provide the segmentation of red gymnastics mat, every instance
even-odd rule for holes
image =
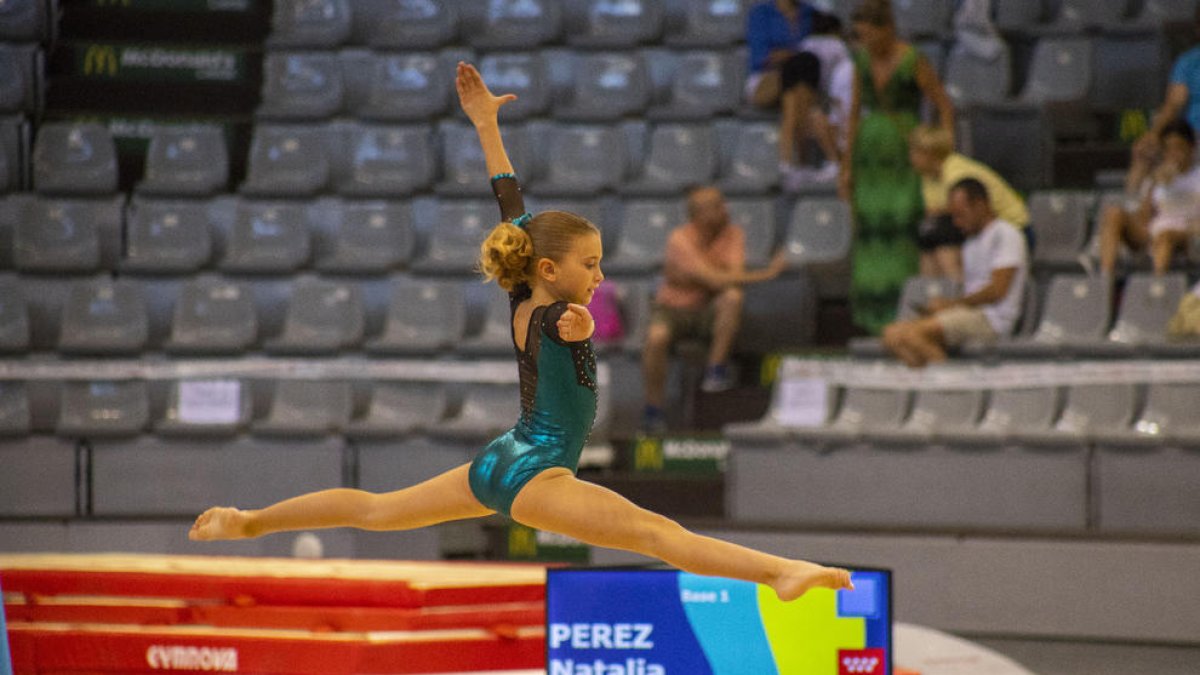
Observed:
[[[18,674],[153,673],[166,670],[276,674],[370,674],[433,673],[540,668],[544,662],[544,570],[542,566],[487,563],[320,560],[108,554],[102,555],[34,555],[0,555],[0,574],[15,669]]]

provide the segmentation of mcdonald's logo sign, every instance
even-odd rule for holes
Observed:
[[[115,47],[110,45],[93,44],[87,47],[83,61],[83,75],[99,75],[116,76],[119,68],[119,61],[117,52]]]

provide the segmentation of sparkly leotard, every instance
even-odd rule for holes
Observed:
[[[523,351],[514,344],[519,370],[521,405],[520,418],[514,427],[488,444],[473,460],[468,474],[471,491],[482,504],[507,516],[518,493],[529,480],[548,468],[565,467],[574,473],[596,413],[596,363],[591,341],[565,342],[559,337],[556,323],[568,306],[564,301],[535,308],[530,317]],[[526,214],[516,178],[504,177],[493,181],[503,220],[511,222]],[[522,285],[509,295],[513,315],[521,302],[531,297],[530,287]]]

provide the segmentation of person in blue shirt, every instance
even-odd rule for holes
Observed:
[[[1194,129],[1200,129],[1200,43],[1178,57],[1172,69],[1167,91],[1163,104],[1154,117],[1150,128],[1134,145],[1133,152],[1145,159],[1155,159],[1161,149],[1160,139],[1165,126],[1177,119],[1182,118]],[[1195,27],[1196,39],[1200,42],[1200,6],[1195,13]]]
[[[820,86],[821,64],[818,55],[800,50],[800,44],[812,31],[816,10],[807,3],[796,0],[766,0],[753,6],[748,12],[746,38],[749,52],[748,75],[745,94],[748,100],[758,108],[780,108],[779,147],[780,168],[786,178],[795,171],[796,157],[803,157],[802,147],[809,135],[810,111],[817,102],[817,92]]]

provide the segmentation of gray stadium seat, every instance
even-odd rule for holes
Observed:
[[[19,190],[25,187],[28,179],[28,169],[26,155],[26,139],[28,135],[28,125],[22,116],[12,116],[8,117],[0,117],[0,175],[0,196],[7,192]]]
[[[537,52],[489,53],[480,59],[479,72],[492,91],[499,94],[514,94],[518,96],[518,100],[505,104],[500,111],[500,120],[505,121],[517,121],[545,113],[551,102],[551,88],[545,56]],[[505,142],[510,139],[506,133]]]
[[[1069,387],[1066,394],[1066,401],[1062,412],[1050,430],[1016,429],[1011,436],[1016,440],[1031,445],[1080,445],[1104,438],[1109,434],[1119,434],[1128,429],[1134,416],[1136,399],[1136,386],[1129,384],[1106,384],[1102,385],[1080,385]]]
[[[1193,20],[1196,5],[1194,0],[1145,0],[1142,4],[1142,10],[1136,18],[1138,23],[1155,28],[1161,28],[1163,23],[1185,23]]]
[[[651,318],[653,285],[647,282],[627,280],[615,281],[608,279],[604,283],[614,283],[617,287],[617,294],[621,304],[624,334],[624,339],[610,347],[613,351],[622,350],[627,353],[640,355],[644,346],[646,332]]]
[[[351,411],[350,388],[348,382],[316,380],[280,380],[274,383],[274,390],[267,416],[253,423],[251,428],[255,434],[270,436],[290,436],[299,437],[324,435],[341,431],[347,426]]]
[[[1006,100],[1011,87],[1012,69],[1010,52],[1006,44],[995,58],[987,59],[962,45],[955,45],[949,51],[945,66],[945,90],[958,107],[969,107],[975,104],[997,103]]]
[[[583,54],[576,57],[573,79],[573,92],[570,98],[555,107],[554,116],[562,120],[585,121],[612,121],[643,113],[650,101],[651,85],[646,60],[639,51],[627,52],[610,52]]]
[[[896,444],[926,444],[940,440],[943,434],[952,434],[956,431],[975,427],[984,408],[984,390],[951,391],[924,390],[916,392],[911,414],[899,428],[868,431],[865,435],[868,441]]]
[[[206,354],[239,353],[251,347],[257,341],[258,323],[254,302],[247,289],[233,282],[216,277],[202,276],[188,281],[182,288],[174,310],[170,337],[165,346],[168,352],[179,353]]]
[[[356,347],[362,340],[364,316],[363,303],[360,290],[355,284],[301,276],[294,283],[286,314],[282,333],[264,344],[267,352],[283,354],[327,354]]]
[[[949,31],[949,22],[953,8],[951,0],[904,0],[894,5],[896,23],[899,34],[910,37],[921,36],[942,36]]]
[[[1060,391],[1053,387],[1031,387],[1027,388],[1005,388],[992,391],[988,405],[977,425],[973,427],[958,427],[944,430],[937,435],[942,441],[959,445],[1001,445],[1014,441],[1014,434],[1020,431],[1048,432],[1057,419],[1060,405]]]
[[[329,52],[268,52],[263,58],[263,79],[261,101],[256,111],[258,118],[280,120],[322,120],[336,115],[343,107],[345,91],[342,75],[342,68],[336,53]]]
[[[668,15],[667,32],[664,41],[667,45],[679,47],[719,47],[738,43],[745,38],[745,4],[739,0],[685,0],[682,15],[677,23]],[[679,25],[679,29],[674,29],[673,25]]]
[[[157,200],[138,197],[132,201],[127,212],[125,236],[125,254],[119,266],[122,270],[134,272],[163,273],[182,273],[193,272],[207,265],[211,258],[213,248],[207,202],[191,200]]]
[[[1096,111],[1119,112],[1131,109],[1152,109],[1163,99],[1164,81],[1162,74],[1167,72],[1168,66],[1164,40],[1158,31],[1135,33],[1107,33],[1096,39],[1093,52],[1093,72],[1100,74],[1093,83],[1089,99],[1090,104]]]
[[[390,301],[382,334],[367,344],[367,352],[379,354],[430,354],[453,348],[461,339],[464,333],[466,314],[465,298],[461,284],[455,281],[416,280],[405,277],[397,277],[392,284]]]
[[[229,178],[229,160],[227,144],[221,129],[215,126],[159,126],[153,131],[148,146],[144,179],[136,189],[143,194],[170,196],[206,196],[225,191]]]
[[[252,417],[252,398],[246,383],[233,379],[217,380],[177,380],[170,383],[163,417],[154,424],[156,434],[169,437],[232,437],[248,428]]]
[[[553,125],[546,130],[545,143],[547,149],[545,175],[535,179],[531,188],[540,195],[570,195],[591,196],[599,192],[617,187],[625,174],[627,157],[621,131],[614,127],[567,125]],[[537,130],[531,129],[530,134],[538,135]]]
[[[246,178],[240,189],[244,194],[260,197],[297,197],[312,196],[325,190],[329,185],[332,173],[328,141],[323,127],[257,125],[254,131],[249,152]]]
[[[17,218],[14,229],[13,258],[15,268],[23,272],[40,273],[72,272],[79,273],[94,271],[109,263],[107,252],[119,239],[121,216],[121,205],[119,201],[106,201],[43,198],[20,194],[14,208]]]
[[[34,436],[25,438],[0,441],[0,464],[6,468],[0,475],[0,517],[44,517],[51,516],[68,517],[76,515],[78,497],[76,449],[74,443],[44,436]]]
[[[123,354],[136,353],[145,347],[148,339],[148,317],[145,297],[141,287],[137,282],[127,279],[97,278],[73,282],[63,309],[58,351],[72,354]]]
[[[85,382],[69,381],[62,384],[58,419],[55,431],[58,436],[93,438],[128,436],[136,435],[148,426],[149,418],[149,407],[146,383],[141,381],[93,381]]]
[[[434,187],[438,195],[453,196],[471,196],[480,197],[492,195],[491,186],[478,136],[472,126],[454,122],[445,122],[440,127],[443,180]],[[524,127],[503,127],[502,132],[506,151],[514,167],[530,167],[529,153],[530,145],[529,135]],[[527,169],[518,176],[523,179],[531,173]]]
[[[518,386],[514,384],[473,384],[463,395],[458,413],[435,427],[427,429],[427,433],[433,438],[471,443],[475,443],[495,437],[512,427],[519,419],[521,399]]]
[[[1046,10],[1043,0],[1006,0],[1003,2],[993,3],[994,11],[993,19],[997,28],[1005,32],[1025,32],[1044,22],[1047,17]]]
[[[9,0],[0,7],[0,41],[9,42],[40,42],[48,38],[51,33],[52,20],[48,15],[48,3],[41,0]]]
[[[310,255],[310,236],[308,218],[305,206],[300,203],[239,200],[231,230],[219,268],[226,271],[256,273],[279,273],[295,271],[306,264]]]
[[[465,273],[475,268],[480,252],[480,246],[490,231],[500,221],[494,200],[481,199],[439,200],[434,204],[427,250],[424,256],[414,262],[413,269],[428,273]]]
[[[63,310],[73,279],[44,275],[19,277],[20,289],[24,298],[28,319],[29,335],[28,348],[32,351],[52,351],[57,347]]]
[[[643,195],[674,195],[690,186],[710,183],[716,174],[717,164],[717,141],[710,125],[661,124],[655,127],[650,135],[648,147],[640,175],[633,178],[621,188],[624,193]]]
[[[1021,101],[1028,103],[1079,101],[1085,100],[1092,82],[1092,44],[1090,40],[1081,38],[1058,38],[1048,37],[1039,41],[1034,49],[1027,79],[1019,97]]]
[[[441,0],[358,0],[354,5],[354,15],[355,33],[363,35],[363,41],[371,48],[377,50],[402,49],[432,49],[454,41],[458,35],[459,11],[454,3]]]
[[[266,44],[275,47],[322,48],[335,47],[344,43],[349,38],[351,30],[351,6],[349,0],[277,0],[273,6],[271,30]]]
[[[370,79],[366,101],[355,113],[361,118],[391,121],[415,121],[433,119],[443,114],[450,103],[453,90],[454,67],[449,58],[432,53],[373,54],[370,67]]]
[[[1103,342],[1082,346],[1083,353],[1091,355],[1136,356],[1143,352],[1147,346],[1161,344],[1167,341],[1166,326],[1177,309],[1180,300],[1187,291],[1187,279],[1183,273],[1172,273],[1161,277],[1148,274],[1134,274],[1129,276],[1121,298],[1120,305],[1114,325]]]
[[[708,51],[692,51],[680,55],[676,60],[670,87],[670,97],[664,105],[651,107],[647,115],[652,119],[677,120],[705,120],[736,109],[741,102],[742,90],[738,74],[742,65],[736,58],[734,52]]]
[[[1196,414],[1196,404],[1200,399],[1200,384],[1187,382],[1151,382],[1147,388],[1145,404],[1129,428],[1107,430],[1096,438],[1100,444],[1122,447],[1160,446],[1174,444],[1190,447],[1200,447],[1200,419]]]
[[[347,435],[357,438],[391,438],[423,432],[438,425],[445,416],[448,406],[448,399],[445,387],[442,383],[409,381],[401,382],[379,381],[372,384],[370,402],[363,416],[352,419],[346,429]]]
[[[662,266],[668,236],[673,229],[687,220],[684,202],[678,198],[665,199],[636,199],[626,200],[623,205],[623,212],[620,222],[620,233],[616,248],[605,255],[604,268],[612,274],[652,272]]]
[[[558,38],[562,29],[563,9],[560,0],[487,0],[487,2],[469,2],[459,6],[463,11],[463,34],[472,47],[494,49],[530,49]]]
[[[663,18],[662,3],[658,0],[566,0],[566,32],[568,44],[577,47],[622,49],[644,43],[656,41],[661,33]]]
[[[410,204],[404,202],[386,201],[339,201],[333,205],[333,211],[329,220],[322,224],[328,228],[317,241],[315,268],[325,272],[348,273],[380,273],[392,270],[406,263],[410,258],[415,244]]]
[[[1090,192],[1044,191],[1034,193],[1029,200],[1030,224],[1036,234],[1037,242],[1033,257],[1034,265],[1075,266],[1087,240],[1089,217],[1093,204],[1093,196]]]
[[[774,252],[776,241],[776,227],[777,223],[775,201],[767,197],[762,198],[740,198],[728,199],[726,203],[730,221],[741,226],[745,234],[746,266],[751,267],[761,267],[766,265]]]
[[[1050,187],[1053,183],[1056,116],[1052,115],[1040,103],[1000,102],[974,106],[966,117],[963,138],[964,152],[1006,177],[1015,188],[1026,192]],[[1082,130],[1085,125],[1079,124],[1075,127]]]
[[[26,383],[15,381],[0,381],[0,438],[11,436],[22,436],[28,434],[31,430],[31,418],[30,405],[26,393]],[[0,447],[3,447],[4,441],[0,439]],[[5,475],[12,473],[6,470]]]
[[[186,516],[190,519],[215,504],[234,505],[245,508],[260,508],[295,495],[342,486],[343,441],[333,438],[314,440],[289,439],[276,441],[250,438],[178,440],[145,436],[128,441],[95,443],[93,451],[93,510],[101,516]]]
[[[432,182],[436,168],[431,130],[427,127],[355,125],[347,128],[343,161],[347,166],[339,172],[337,188],[340,194],[350,196],[392,198],[423,190]]]
[[[36,45],[24,45],[0,43],[0,113],[38,113],[41,107],[41,73],[44,66],[42,53]]]
[[[815,198],[797,201],[791,213],[784,248],[792,265],[802,265],[831,262],[843,259],[848,255],[852,233],[851,215],[848,206],[840,200],[827,198]]]
[[[570,212],[586,219],[601,229],[605,244],[611,245],[608,239],[609,232],[608,225],[612,219],[610,215],[612,202],[606,198],[591,199],[585,198],[551,197],[545,197],[539,196],[526,196],[526,205],[533,214],[554,210]]]
[[[0,276],[0,353],[24,352],[30,347],[30,321],[24,293],[18,278],[12,275],[4,274]]]
[[[1056,0],[1058,11],[1052,22],[1043,29],[1051,33],[1076,33],[1091,28],[1103,28],[1111,26],[1119,26],[1125,23],[1129,17],[1130,0]]]
[[[803,444],[848,443],[859,440],[865,433],[898,429],[908,416],[911,392],[904,390],[874,389],[863,387],[848,387],[844,393],[841,404],[836,414],[826,426],[794,429],[791,435]]]
[[[777,124],[752,122],[739,125],[734,131],[730,149],[725,156],[718,185],[727,195],[766,195],[778,186],[780,177],[778,151],[779,136]]]
[[[1037,328],[1027,338],[1003,339],[995,345],[994,351],[1001,356],[1028,357],[1044,357],[1079,351],[1084,345],[1096,343],[1103,339],[1111,318],[1112,284],[1108,279],[1075,275],[1060,275],[1052,278]]]
[[[107,128],[97,123],[48,122],[39,127],[33,150],[33,178],[35,190],[43,194],[78,195],[108,195],[116,192],[118,176],[117,158],[113,136]]]
[[[512,328],[511,305],[508,294],[499,288],[490,286],[468,290],[475,290],[485,306],[482,319],[477,330],[465,337],[457,346],[455,351],[462,354],[504,356],[512,355],[514,349]]]

